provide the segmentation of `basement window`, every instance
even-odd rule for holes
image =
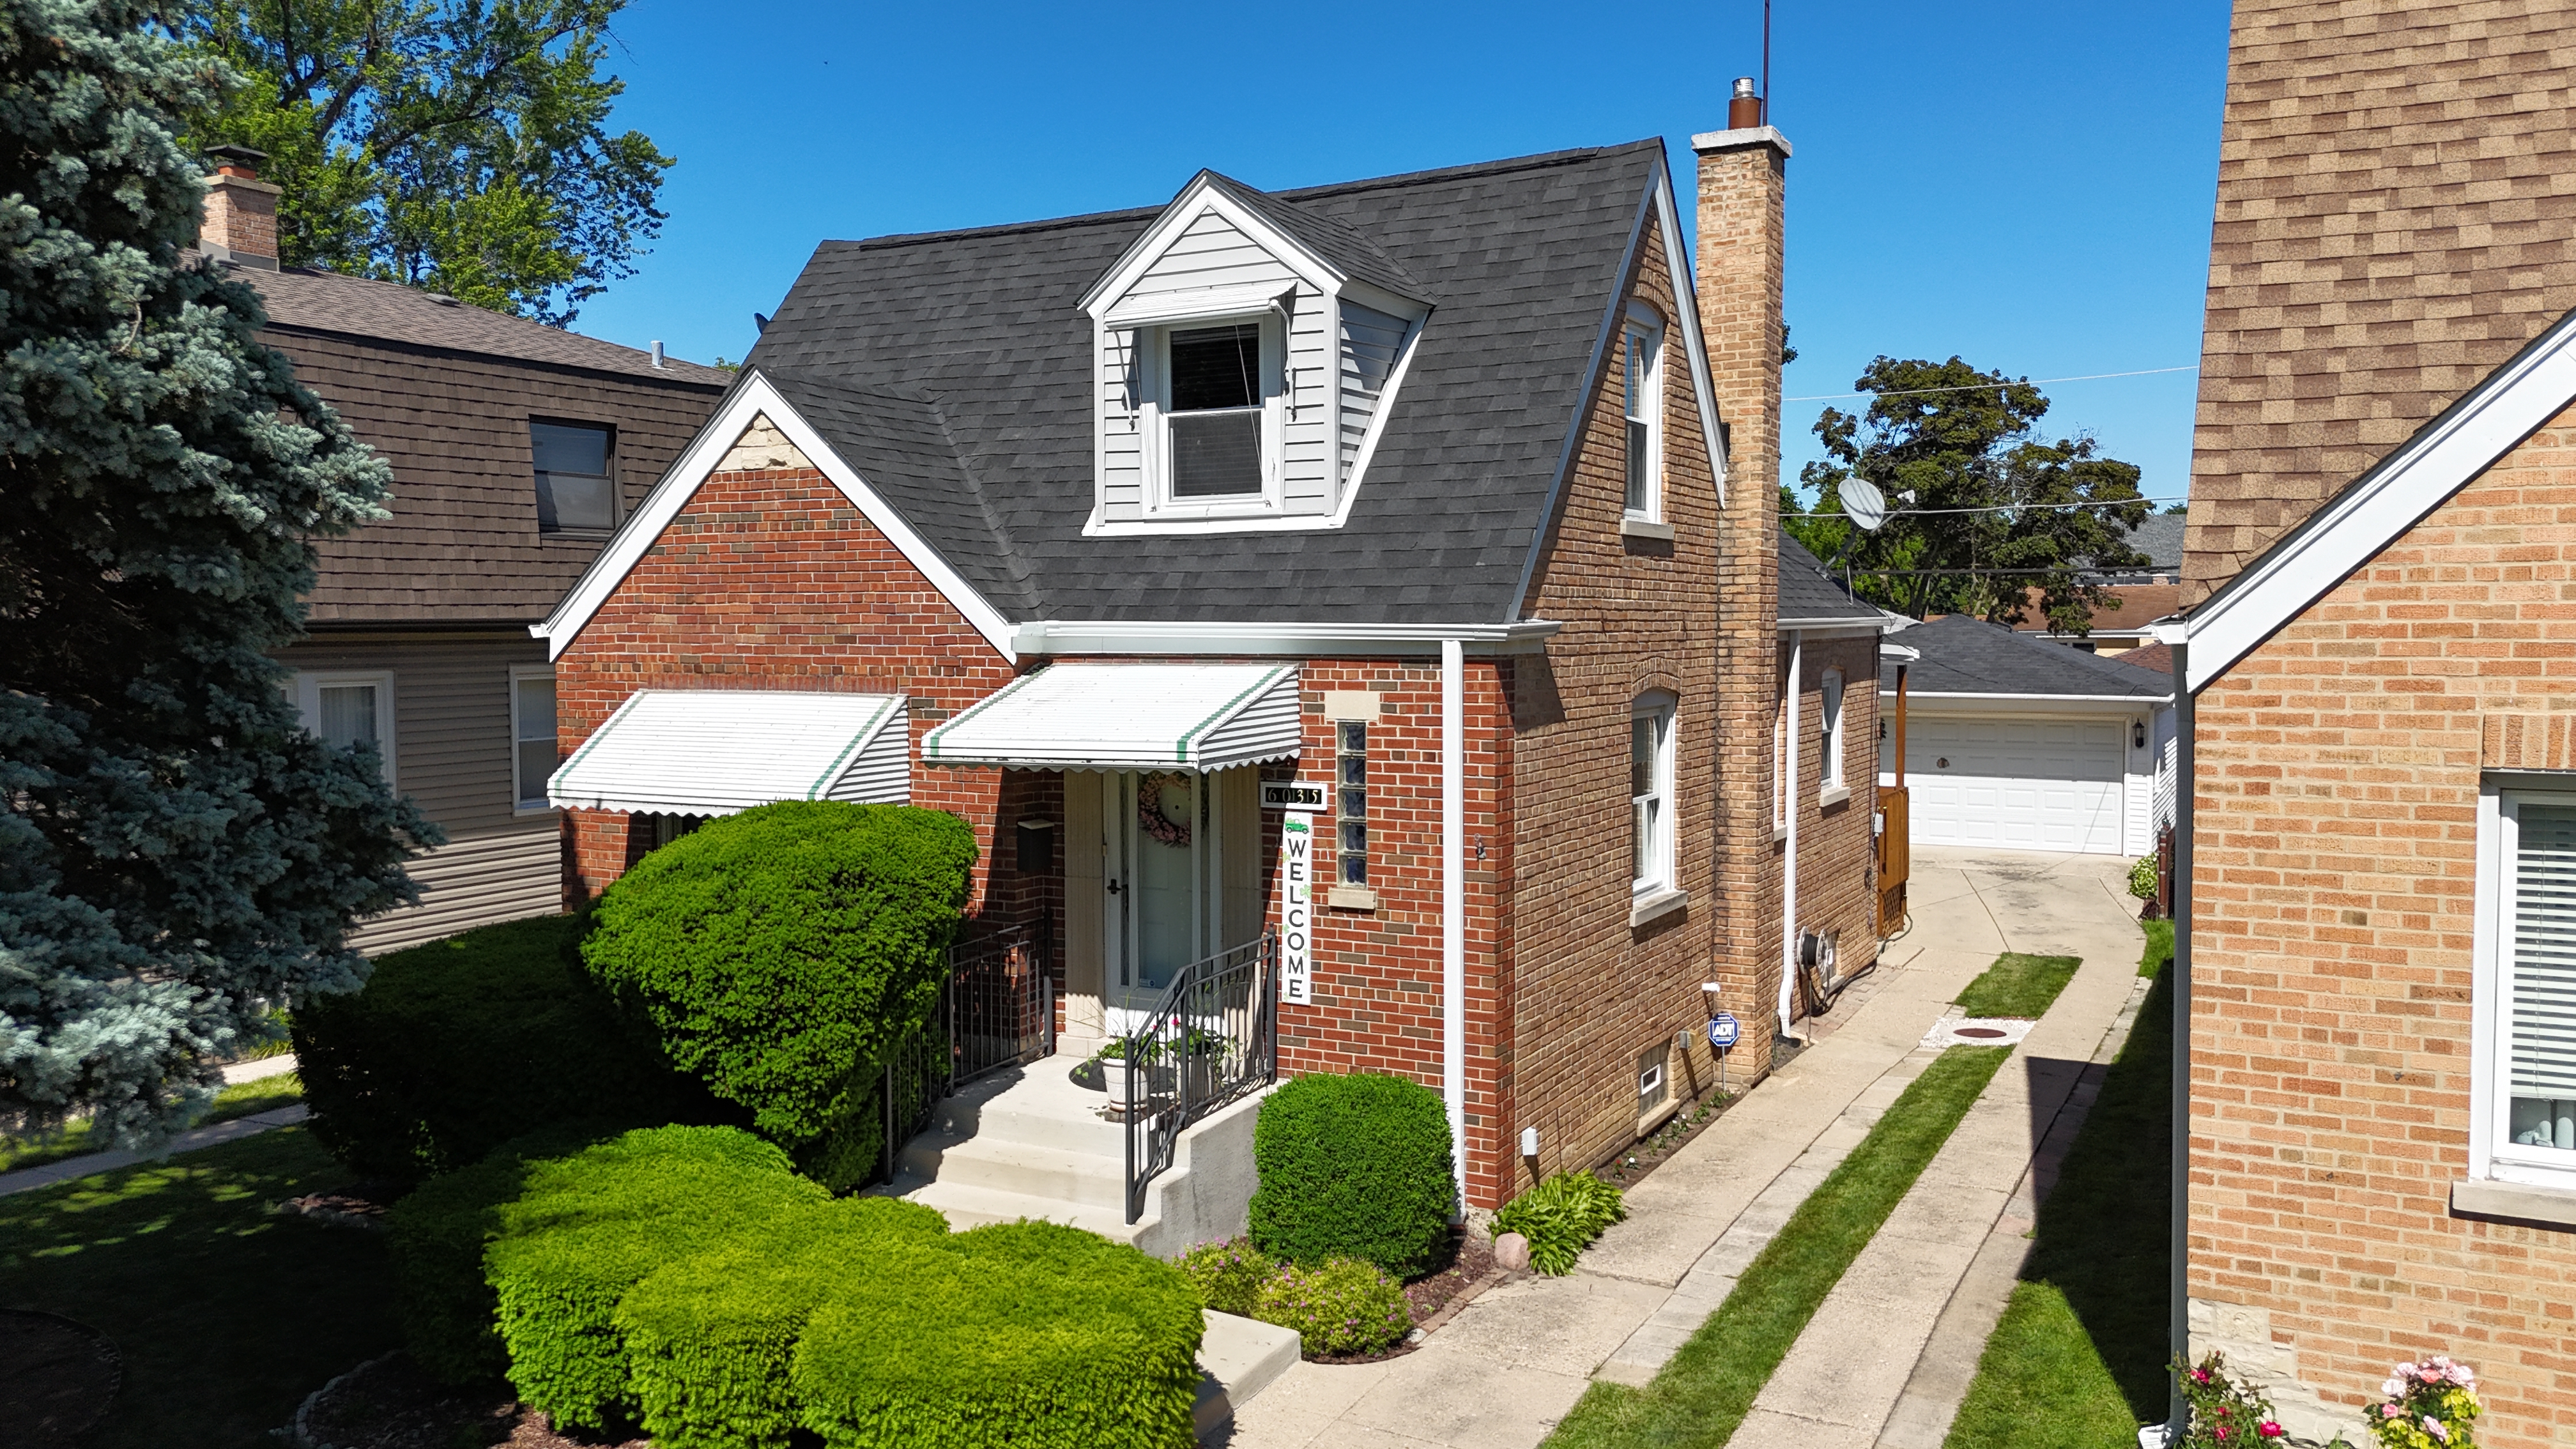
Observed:
[[[533,421],[529,424],[539,531],[546,534],[606,534],[616,525],[616,499],[612,473],[613,437],[611,430],[600,426]]]

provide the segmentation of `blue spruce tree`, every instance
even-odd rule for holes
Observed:
[[[269,651],[299,636],[315,538],[380,517],[391,473],[255,334],[264,318],[254,293],[182,255],[195,239],[204,165],[174,139],[173,119],[203,109],[231,78],[156,32],[145,8],[119,0],[0,0],[0,1125],[39,1132],[83,1112],[117,1141],[145,1144],[189,1121],[209,1098],[215,1059],[262,1034],[265,1008],[359,983],[366,965],[343,941],[350,919],[412,898],[403,863],[436,829],[387,789],[372,755],[331,749],[299,726]]]

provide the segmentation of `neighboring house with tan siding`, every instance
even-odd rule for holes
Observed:
[[[487,311],[404,286],[300,268],[279,269],[274,253],[274,189],[251,173],[256,153],[227,151],[211,189],[202,247],[260,293],[270,321],[262,337],[293,360],[297,374],[394,468],[391,518],[319,545],[318,581],[308,600],[308,638],[280,652],[308,725],[331,740],[374,742],[394,785],[443,827],[447,841],[410,866],[422,901],[360,924],[351,940],[371,954],[437,938],[475,925],[562,910],[561,817],[544,795],[556,759],[552,674],[544,646],[529,635],[713,409],[727,374]]]
[[[2576,1444],[2576,606],[2576,12],[2561,4],[2312,3],[2235,7],[2180,619],[2160,628],[2186,689],[2181,977],[2191,1118],[2179,1154],[2177,1332],[2261,1377],[2300,1443],[2351,1436],[2393,1362],[2444,1352],[2474,1365],[2487,1403],[2477,1442],[2498,1449]]]

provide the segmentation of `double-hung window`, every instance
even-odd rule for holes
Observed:
[[[1660,521],[1663,459],[1662,419],[1662,374],[1663,330],[1660,321],[1641,310],[1631,314],[1624,329],[1623,368],[1627,446],[1625,516],[1642,521]]]
[[[541,533],[599,534],[609,532],[616,524],[616,501],[612,470],[613,438],[610,430],[599,426],[531,421],[530,433],[539,529]]]
[[[1845,788],[1843,755],[1844,741],[1845,677],[1839,669],[1828,669],[1822,676],[1821,738],[1822,766],[1820,773],[1820,792],[1829,794]]]
[[[2576,792],[2491,791],[2489,828],[2480,833],[2496,844],[2481,883],[2491,900],[2483,931],[2477,1006],[2484,1048],[2476,1075],[2485,1125],[2481,1176],[2576,1189]]]
[[[385,671],[303,671],[296,678],[298,712],[306,729],[336,749],[372,751],[389,785],[395,778],[395,759],[393,674]]]
[[[521,666],[511,669],[511,709],[513,744],[514,807],[523,812],[549,809],[548,781],[557,766],[557,730],[555,682],[552,669],[540,666]]]
[[[1630,799],[1632,834],[1632,895],[1643,897],[1673,888],[1673,739],[1674,701],[1668,695],[1650,694],[1638,700],[1632,710],[1630,733]]]
[[[1257,502],[1267,494],[1271,465],[1266,399],[1275,389],[1267,385],[1262,323],[1242,322],[1215,325],[1172,327],[1165,334],[1165,492],[1170,503],[1209,504]]]

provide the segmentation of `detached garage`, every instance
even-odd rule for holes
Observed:
[[[1881,784],[1907,786],[1910,844],[2136,855],[2152,851],[2172,721],[2170,677],[1960,615],[1906,628],[1889,639],[1891,655],[1914,654],[1912,661],[1887,660],[1882,672]],[[1906,696],[1901,717],[1896,707],[1901,669]],[[1895,731],[1898,718],[1905,720],[1901,758]]]

